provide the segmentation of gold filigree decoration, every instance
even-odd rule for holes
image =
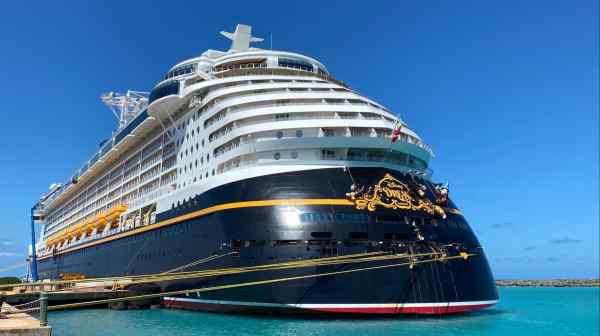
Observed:
[[[386,208],[418,211],[422,211],[431,215],[438,215],[446,219],[445,210],[440,206],[435,204],[428,199],[423,197],[423,190],[413,191],[404,183],[400,181],[388,173],[376,184],[370,187],[365,192],[364,188],[345,194],[354,203],[356,208],[360,210],[366,209],[369,211],[375,211],[377,206],[382,206]]]

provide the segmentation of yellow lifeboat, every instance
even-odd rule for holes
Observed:
[[[107,214],[106,217],[107,222],[111,223],[111,228],[117,227],[118,225],[118,219],[121,215],[122,213],[126,211],[128,207],[127,204],[120,204],[110,209]]]
[[[106,216],[106,214],[102,213],[100,213],[96,216],[95,221],[95,227],[97,228],[97,232],[102,232],[107,223]]]

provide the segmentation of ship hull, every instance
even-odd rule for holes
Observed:
[[[280,269],[152,284],[154,290],[169,291],[187,289],[202,289],[235,284],[244,286],[215,290],[201,290],[182,297],[166,297],[166,307],[213,311],[240,312],[403,314],[434,314],[457,313],[484,308],[497,302],[498,296],[484,252],[472,231],[452,201],[444,203],[444,214],[403,207],[387,207],[384,202],[360,209],[357,203],[348,201],[347,193],[359,186],[374,186],[388,173],[409,186],[415,183],[428,186],[425,199],[433,199],[432,186],[425,181],[397,171],[380,168],[315,169],[314,170],[265,176],[231,183],[211,190],[184,203],[174,204],[171,210],[158,214],[156,224],[131,230],[38,260],[40,277],[57,279],[66,274],[78,274],[89,278],[162,273],[210,256],[222,256],[186,269],[185,271],[262,265],[366,253],[386,253],[397,258],[341,264]],[[407,254],[425,254],[439,250],[452,259],[411,264],[409,259],[400,257]],[[274,283],[263,283],[274,279],[285,279]],[[455,258],[463,253],[469,257]]]

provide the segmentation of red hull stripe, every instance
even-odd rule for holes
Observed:
[[[427,303],[408,303],[404,304],[400,303],[374,304],[284,304],[209,300],[185,298],[165,297],[164,302],[166,307],[171,308],[211,311],[228,312],[252,312],[271,311],[304,312],[340,313],[353,314],[448,314],[466,312],[486,308],[496,304],[499,300],[457,302]]]

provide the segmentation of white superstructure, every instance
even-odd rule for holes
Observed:
[[[102,97],[119,119],[119,127],[94,156],[65,184],[55,185],[40,201],[37,212],[45,218],[38,253],[44,255],[140,226],[153,224],[156,214],[184,204],[194,196],[221,185],[242,179],[276,173],[332,167],[385,166],[401,170],[412,170],[427,177],[431,151],[413,131],[383,106],[361,95],[330,75],[325,66],[315,59],[296,53],[252,48],[249,43],[261,41],[251,35],[251,26],[238,25],[234,33],[222,33],[233,41],[228,52],[209,50],[197,57],[186,60],[172,67],[150,94],[132,91],[123,95],[111,93]],[[400,140],[392,145],[389,137],[398,121],[402,124]]]

